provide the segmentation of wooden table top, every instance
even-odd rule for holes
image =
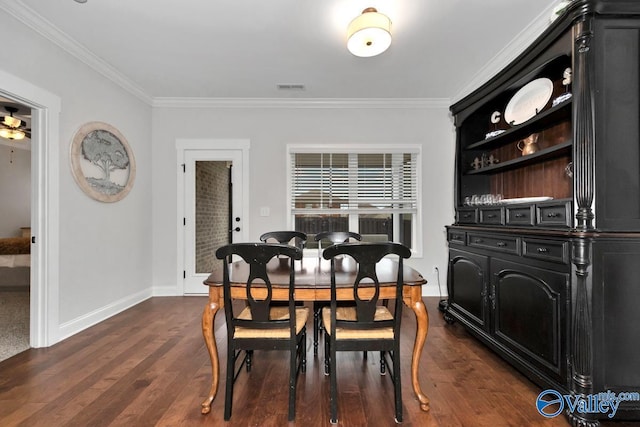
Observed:
[[[330,261],[313,257],[306,257],[301,260],[294,261],[295,273],[295,285],[296,289],[307,288],[315,289],[324,288],[330,288],[331,279],[330,268]],[[287,287],[289,282],[289,259],[280,259],[274,258],[266,265],[273,287]],[[355,276],[356,262],[350,257],[346,257],[341,260],[337,260],[337,268],[336,281],[337,285],[352,286]],[[384,258],[377,266],[377,272],[380,283],[395,283],[397,275],[398,263],[394,260]],[[245,284],[249,273],[248,264],[242,260],[233,262],[229,271],[231,283]],[[404,264],[403,269],[403,277],[405,286],[420,286],[427,282],[418,271]],[[208,286],[222,286],[222,272],[214,272],[203,283]]]

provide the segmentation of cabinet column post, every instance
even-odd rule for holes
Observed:
[[[571,394],[586,400],[588,395],[593,394],[593,352],[591,311],[592,278],[589,274],[591,263],[591,239],[579,237],[573,240],[572,251],[572,261],[575,266],[575,285],[572,322],[571,362],[572,368]],[[578,427],[585,427],[598,426],[599,422],[590,414],[585,414],[567,411],[567,415],[573,426]]]
[[[584,231],[594,228],[593,222],[594,216],[592,207],[594,196],[594,157],[595,151],[593,94],[591,72],[592,66],[591,43],[593,35],[590,17],[585,17],[574,26],[574,69],[579,71],[574,77],[574,81],[577,86],[577,92],[575,98],[575,108],[573,112],[574,132],[574,191],[577,208],[576,216],[576,229]]]

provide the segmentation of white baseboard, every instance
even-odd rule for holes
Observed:
[[[59,339],[55,342],[59,342],[115,315],[152,297],[153,295],[152,288],[149,288],[129,296],[100,308],[77,318],[59,325],[58,337]]]

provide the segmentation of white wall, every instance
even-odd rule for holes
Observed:
[[[177,282],[176,158],[175,142],[177,138],[250,138],[250,217],[245,223],[253,240],[263,231],[286,226],[285,144],[322,143],[422,144],[423,151],[423,257],[409,260],[429,281],[424,294],[438,295],[437,284],[431,266],[438,265],[444,291],[446,256],[445,225],[454,221],[452,208],[454,133],[446,105],[399,108],[365,108],[352,106],[284,108],[210,108],[203,106],[193,109],[152,107],[8,14],[0,11],[0,38],[19,42],[20,49],[12,50],[11,59],[0,64],[0,70],[54,94],[61,99],[58,142],[59,194],[53,194],[59,205],[58,227],[59,231],[59,291],[49,303],[59,312],[53,335],[60,339],[72,334],[150,296],[154,287],[182,289]],[[137,168],[136,181],[130,194],[120,202],[109,204],[94,201],[83,193],[72,178],[69,159],[69,148],[73,135],[82,124],[97,120],[107,122],[118,128],[127,138],[136,159]],[[270,217],[260,217],[256,211],[261,205],[271,208]]]
[[[153,114],[153,240],[153,282],[156,286],[181,288],[180,284],[176,284],[178,252],[177,246],[176,181],[176,139],[250,139],[249,220],[243,220],[244,227],[248,227],[250,239],[256,241],[263,231],[286,228],[286,144],[346,143],[363,144],[418,144],[422,145],[423,183],[423,256],[408,261],[421,272],[429,282],[423,291],[427,295],[438,295],[437,281],[433,271],[433,265],[439,266],[442,291],[446,293],[446,274],[447,252],[444,226],[453,222],[453,186],[454,130],[446,103],[419,107],[409,105],[405,108],[368,108],[336,105],[332,107],[317,107],[289,108],[274,106],[270,108],[239,107],[227,108],[197,108],[155,107]],[[259,216],[259,207],[270,207],[270,217]]]
[[[31,157],[31,151],[17,148],[12,149],[9,145],[0,144],[0,237],[16,237],[21,235],[21,227],[30,227],[30,213]],[[21,144],[17,140],[14,144]]]
[[[10,61],[3,61],[0,69],[29,83],[58,96],[62,105],[59,121],[59,148],[59,194],[50,195],[59,200],[59,296],[52,304],[58,311],[59,325],[48,325],[56,330],[53,335],[63,338],[111,315],[151,295],[151,256],[150,252],[151,230],[151,107],[45,38],[4,12],[0,12],[0,38],[16,43],[21,48],[13,50]],[[95,201],[84,194],[72,178],[69,159],[69,148],[73,135],[80,126],[89,121],[105,121],[118,128],[127,139],[136,159],[137,169],[136,181],[130,194],[120,202],[107,204]]]

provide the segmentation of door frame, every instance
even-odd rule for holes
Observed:
[[[0,69],[0,95],[32,108],[31,169],[31,229],[36,242],[31,244],[30,303],[30,346],[35,348],[51,346],[59,341],[59,198],[59,148],[60,144],[59,117],[61,109],[61,98],[56,95]]]
[[[240,201],[240,207],[242,222],[241,230],[238,236],[238,241],[246,241],[249,235],[248,217],[249,213],[249,158],[250,140],[246,139],[176,139],[177,161],[176,169],[177,173],[177,248],[176,295],[185,295],[184,280],[184,271],[186,271],[185,246],[186,238],[184,225],[186,196],[185,187],[186,181],[183,167],[185,163],[188,152],[198,152],[197,156],[201,156],[204,161],[228,160],[228,156],[224,156],[224,152],[235,151],[240,152],[242,163],[242,183]]]

